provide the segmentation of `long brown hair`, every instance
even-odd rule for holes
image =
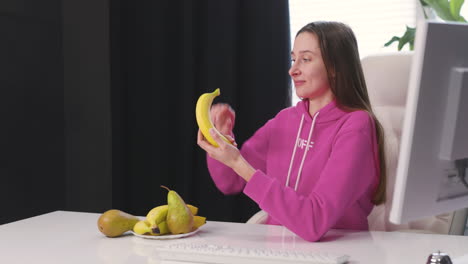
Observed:
[[[380,179],[378,187],[373,198],[373,203],[377,205],[385,202],[386,178],[386,167],[384,145],[384,133],[383,128],[373,112],[368,94],[360,59],[357,42],[352,29],[345,24],[339,22],[325,21],[319,21],[308,24],[298,31],[296,36],[304,32],[315,34],[318,39],[324,63],[326,68],[331,90],[335,97],[338,106],[344,110],[348,111],[363,110],[368,112],[374,120],[378,146],[380,169]]]

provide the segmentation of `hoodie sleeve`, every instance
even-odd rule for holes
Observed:
[[[229,167],[207,155],[207,163],[210,174],[215,184],[220,191],[225,194],[234,194],[239,193],[244,189],[246,182],[243,178],[238,175]],[[255,134],[244,143],[240,151],[242,156],[255,168],[259,170],[265,171],[266,164],[265,159],[268,147],[268,132],[271,121],[264,125],[264,126],[257,130]]]
[[[333,148],[328,161],[320,175],[320,178],[310,194],[303,195],[299,194],[292,188],[284,186],[275,179],[269,177],[260,170],[255,173],[244,189],[244,193],[259,204],[260,208],[267,212],[271,217],[304,239],[310,241],[317,241],[331,228],[335,225],[349,207],[365,195],[370,195],[375,187],[378,169],[375,157],[374,141],[368,130],[351,131],[338,133],[333,144]]]

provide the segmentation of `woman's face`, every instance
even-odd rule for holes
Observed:
[[[317,35],[307,32],[303,32],[298,35],[295,40],[291,56],[293,62],[289,72],[294,82],[297,96],[303,99],[323,99],[328,98],[332,95],[326,69],[322,57]]]

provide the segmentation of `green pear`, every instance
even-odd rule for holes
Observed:
[[[137,217],[117,209],[112,209],[105,212],[99,217],[98,222],[98,228],[102,233],[108,237],[115,237],[119,236],[128,231],[132,230],[134,226],[140,219]]]
[[[166,221],[167,225],[169,229],[172,234],[181,234],[191,232],[193,227],[194,222],[192,212],[181,197],[175,191],[171,190],[164,186],[160,186],[168,190],[167,200],[168,202],[168,211]]]

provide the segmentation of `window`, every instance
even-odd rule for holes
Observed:
[[[300,28],[310,22],[320,20],[330,20],[343,22],[350,26],[353,30],[357,39],[361,58],[370,54],[379,52],[392,51],[397,50],[395,42],[389,47],[384,47],[384,44],[394,36],[401,36],[406,30],[405,25],[414,26],[416,21],[416,9],[420,8],[416,0],[336,0],[332,1],[326,0],[289,0],[291,35],[291,48],[293,43],[295,35]],[[292,104],[295,105],[299,99],[295,94],[293,89]],[[409,49],[406,45],[405,49]]]
[[[328,0],[289,0],[291,35],[291,48],[293,43],[295,35],[300,28],[310,22],[320,20],[330,20],[344,22],[352,28],[358,41],[359,51],[361,58],[373,53],[393,51],[397,51],[397,42],[388,47],[384,47],[384,44],[394,36],[402,36],[406,29],[406,25],[413,27],[416,25],[416,18],[423,17],[421,7],[418,0],[336,0],[332,1]],[[461,14],[468,19],[468,4],[464,4],[461,10]],[[299,99],[295,94],[293,88],[292,104],[295,105]],[[408,50],[408,45],[406,45],[403,50]]]
[[[394,35],[401,36],[405,30],[405,25],[414,26],[416,19],[417,0],[336,0],[332,1],[326,0],[289,0],[291,31],[291,40],[293,41],[296,33],[301,27],[310,22],[320,20],[331,20],[343,22],[349,25],[353,30],[358,41],[360,55],[363,57],[369,54],[387,50],[395,50],[396,46],[386,47],[382,46]]]

